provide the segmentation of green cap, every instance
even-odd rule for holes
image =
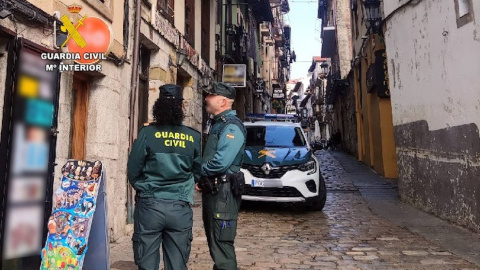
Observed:
[[[172,84],[166,84],[164,85],[159,87],[160,93],[160,98],[179,99],[183,100],[183,92],[180,86]]]
[[[234,87],[233,87],[228,84],[221,82],[215,82],[212,89],[206,89],[205,92],[209,93],[207,94],[220,95],[230,99],[234,99],[236,95],[236,91]]]

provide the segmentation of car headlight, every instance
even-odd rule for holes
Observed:
[[[308,175],[315,173],[317,170],[317,165],[315,159],[314,160],[313,158],[308,161],[302,164],[298,167],[298,169],[305,172],[308,171]]]

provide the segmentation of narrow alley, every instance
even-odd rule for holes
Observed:
[[[399,201],[394,182],[387,181],[351,157],[340,152],[320,151],[316,153],[320,161],[322,173],[327,184],[328,194],[327,202],[323,212],[314,212],[306,210],[301,206],[292,206],[284,204],[260,203],[243,203],[236,241],[237,258],[240,269],[256,270],[277,269],[432,269],[480,269],[480,240],[478,236],[404,204]],[[211,269],[212,263],[209,253],[201,218],[201,199],[197,193],[194,211],[194,236],[188,269]],[[135,270],[130,236],[126,236],[111,247],[111,270]],[[449,240],[452,245],[461,243],[462,247],[457,250],[457,255],[433,239],[443,233],[439,229],[446,230],[456,236],[457,240]],[[402,219],[403,224],[391,221],[392,217],[382,212],[395,212],[402,208],[403,215],[397,217]],[[429,238],[424,237],[421,229],[416,233],[411,231],[430,225],[429,229],[436,228],[438,232],[430,232]],[[412,222],[431,219],[419,226]]]

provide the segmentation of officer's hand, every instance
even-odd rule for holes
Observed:
[[[195,189],[200,192],[202,191],[199,187],[197,182],[195,185]]]

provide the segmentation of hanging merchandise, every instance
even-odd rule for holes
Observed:
[[[103,181],[103,167],[100,161],[91,162],[85,161],[70,160],[62,167],[62,179],[61,184],[53,196],[53,212],[48,222],[48,234],[45,247],[42,251],[42,265],[40,269],[55,269],[76,270],[82,269],[82,267],[87,250],[87,246],[94,213],[96,209],[97,197],[100,185]]]

